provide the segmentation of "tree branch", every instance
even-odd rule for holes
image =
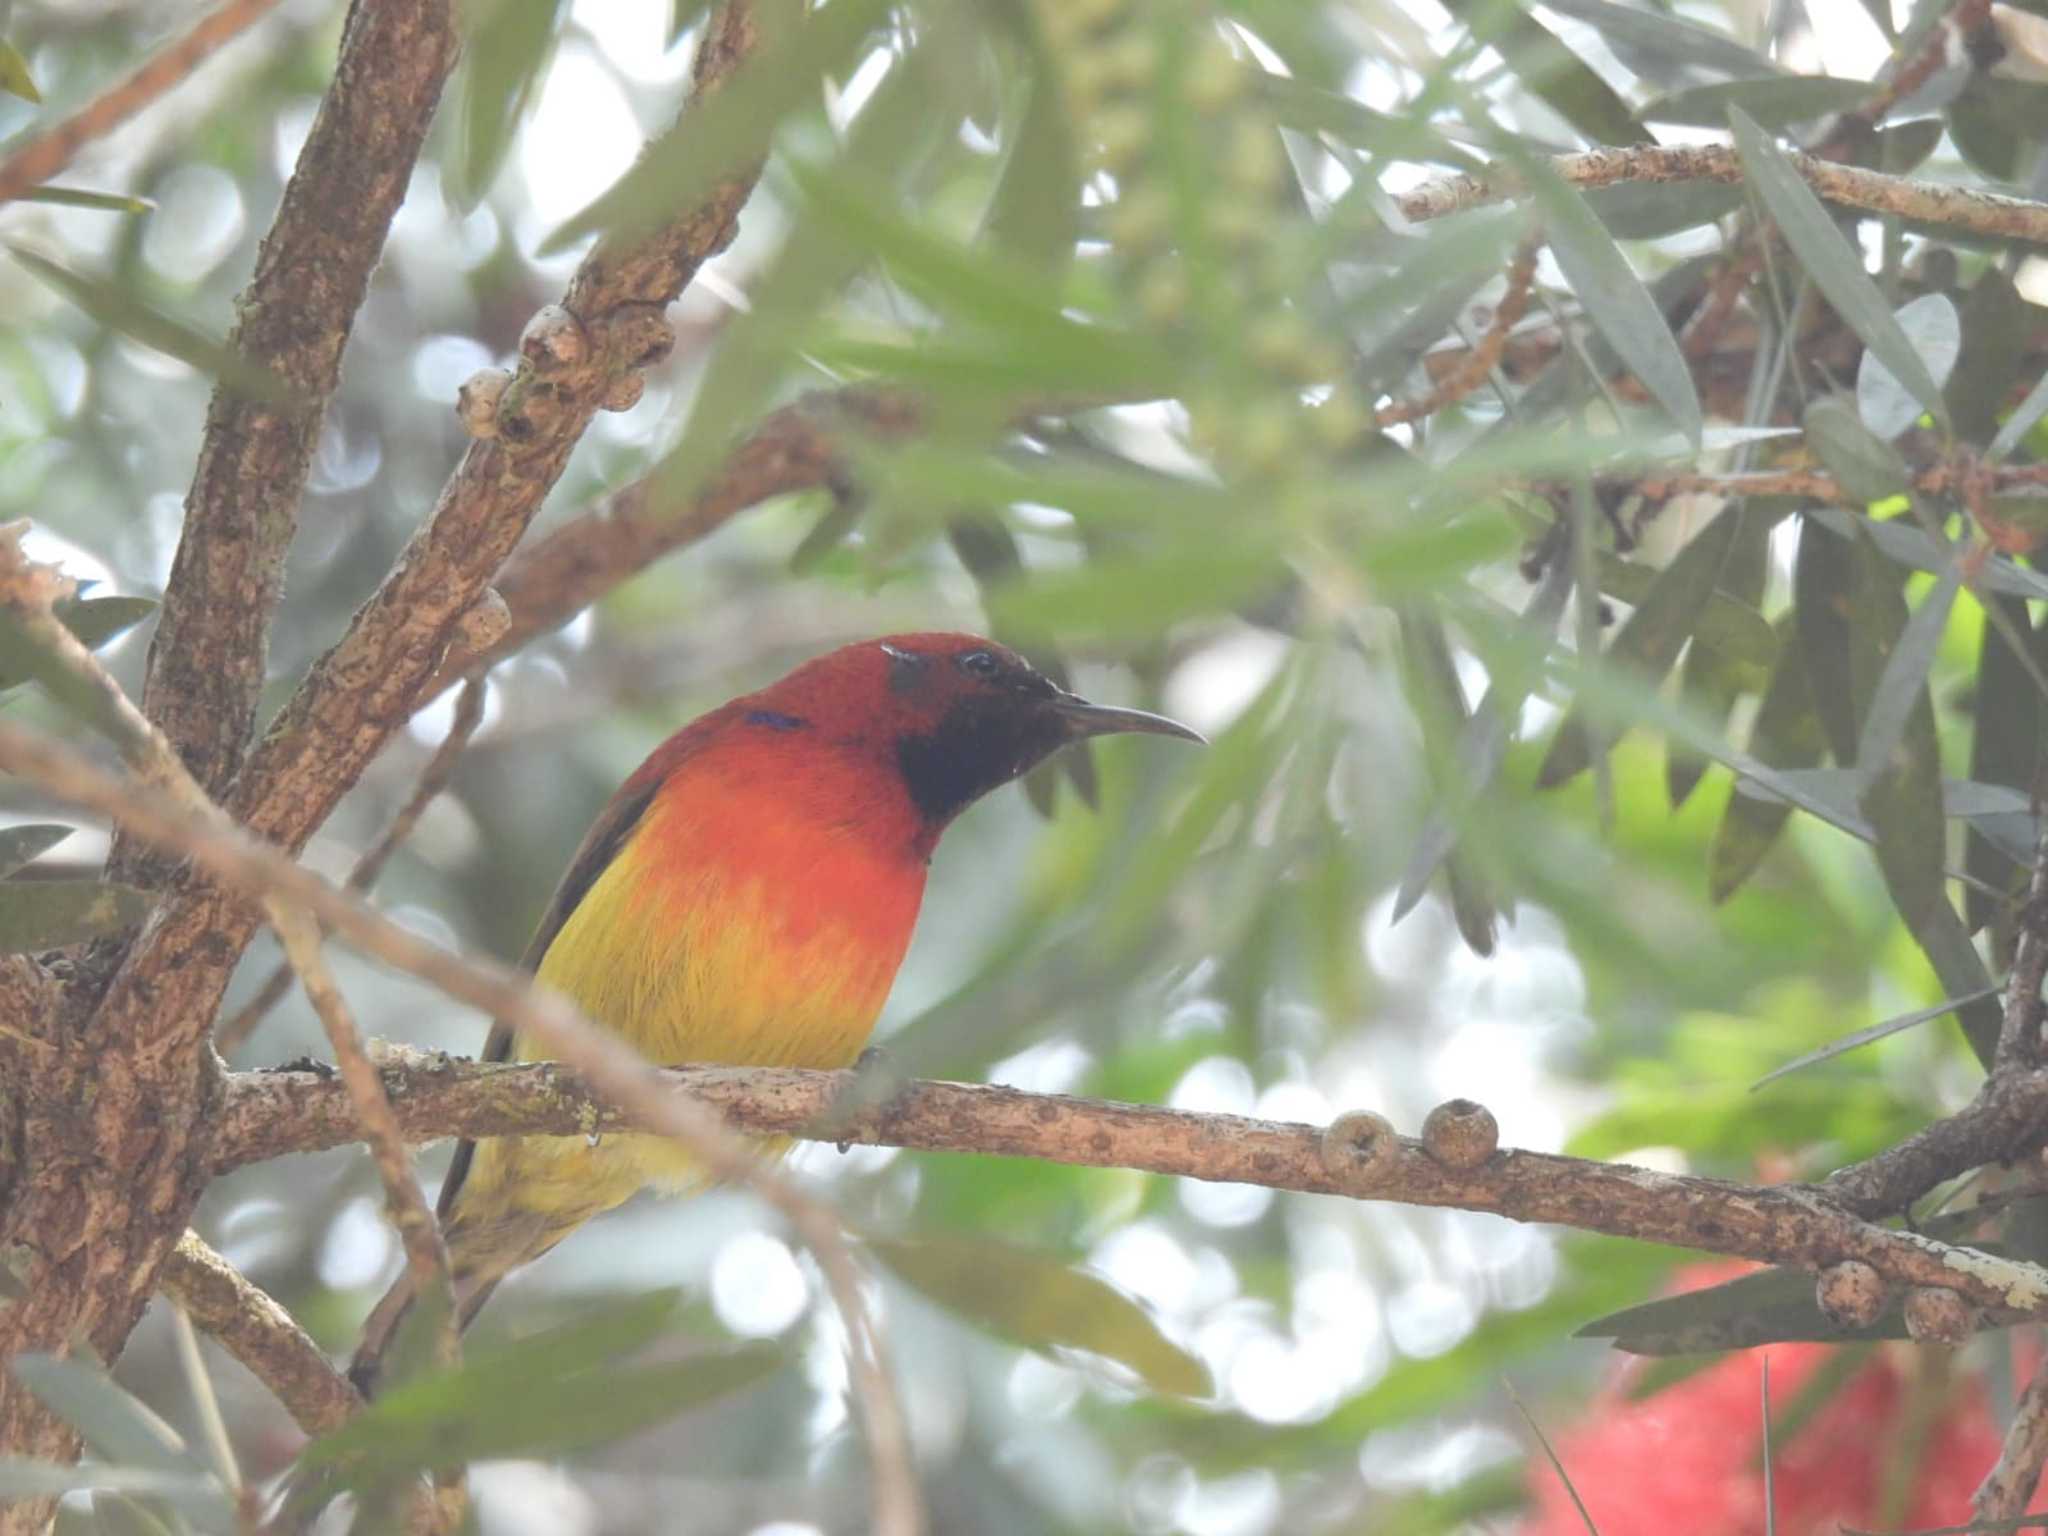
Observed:
[[[2048,245],[2048,204],[1952,185],[1929,183],[1848,166],[1794,151],[1790,157],[1819,197],[1840,206],[1939,225],[1980,236]],[[1684,146],[1657,145],[1594,150],[1555,158],[1552,165],[1564,179],[1583,189],[1623,183],[1697,181],[1739,184],[1745,177],[1740,158],[1730,145]],[[1461,174],[1430,181],[1392,199],[1404,217],[1419,222],[1520,196],[1517,181],[1504,170],[1483,176]]]
[[[187,1232],[167,1258],[158,1276],[160,1288],[183,1308],[195,1325],[215,1338],[269,1389],[308,1436],[316,1436],[337,1428],[362,1406],[362,1399],[317,1344],[273,1297],[255,1285],[194,1233]]]
[[[2048,1270],[1869,1223],[1810,1185],[1752,1186],[1535,1152],[1502,1150],[1470,1170],[1445,1165],[1418,1140],[1401,1138],[1390,1155],[1331,1164],[1324,1128],[951,1082],[910,1081],[881,1105],[857,1108],[859,1073],[687,1066],[658,1074],[669,1093],[716,1109],[731,1126],[751,1133],[924,1150],[1012,1156],[1352,1198],[1461,1209],[1781,1264],[1818,1268],[1852,1258],[1869,1263],[1896,1286],[1942,1286],[1999,1313],[2048,1317]],[[386,1060],[385,1086],[405,1133],[415,1138],[524,1134],[580,1135],[645,1127],[638,1113],[615,1108],[574,1071],[560,1065],[480,1063],[415,1052]],[[324,1071],[232,1073],[224,1098],[217,1152],[223,1170],[293,1152],[326,1149],[362,1138],[347,1093]]]
[[[11,202],[64,169],[85,145],[108,134],[189,78],[207,59],[273,9],[278,0],[227,0],[180,38],[159,50],[130,74],[66,118],[31,139],[0,163],[0,203]]]

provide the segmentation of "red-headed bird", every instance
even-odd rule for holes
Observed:
[[[1203,738],[1158,714],[1092,704],[1060,688],[1010,650],[977,636],[923,632],[848,645],[695,720],[663,743],[619,789],[585,836],[530,942],[522,963],[654,1062],[844,1068],[863,1050],[910,941],[933,851],[945,827],[966,807],[1076,740],[1125,731]],[[665,1138],[630,1133],[601,1138],[510,1137],[460,1144],[437,1206],[450,1256],[458,1319],[466,1327],[506,1273],[543,1255],[577,1226],[650,1185],[686,1192],[704,1181],[690,1157]],[[412,1292],[404,1276],[371,1314],[349,1374],[366,1393]],[[533,1059],[532,1045],[500,1023],[488,1037],[486,1060]]]

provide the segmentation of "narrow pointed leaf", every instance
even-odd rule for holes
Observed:
[[[194,1472],[175,1473],[144,1466],[111,1464],[92,1460],[63,1465],[23,1457],[0,1456],[0,1502],[59,1496],[104,1489],[144,1496],[173,1498],[216,1511],[214,1529],[233,1529],[234,1515],[231,1502],[209,1474]]]
[[[1711,726],[1724,727],[1739,693],[1756,690],[1757,668],[1722,649],[1710,635],[1707,621],[1716,610],[1711,600],[1680,666],[1680,699],[1695,717]],[[1756,606],[1762,602],[1769,561],[1769,534],[1785,508],[1757,499],[1737,503],[1741,521],[1714,596],[1756,617],[1769,637],[1770,630]],[[1667,743],[1666,766],[1667,793],[1674,808],[1682,807],[1702,777],[1708,760],[1680,743]]]
[[[1208,1397],[1214,1390],[1206,1365],[1166,1337],[1144,1307],[1099,1277],[1065,1265],[1037,1251],[980,1238],[873,1239],[868,1246],[902,1279],[952,1312],[1019,1345],[1041,1351],[1070,1347],[1123,1363],[1157,1391],[1179,1396]]]
[[[0,953],[19,953],[62,947],[136,926],[148,914],[153,898],[147,893],[125,885],[89,880],[31,880],[0,883]]]
[[[1784,78],[1780,67],[1726,33],[1659,11],[1616,4],[1608,0],[1543,0],[1545,8],[1590,25],[1612,44],[1621,44],[1661,58],[1671,67],[1711,71],[1737,79]]]
[[[1582,195],[1602,224],[1617,238],[1638,240],[1658,238],[1719,220],[1740,206],[1744,197],[1741,188],[1710,182],[1629,182],[1585,190]]]
[[[1758,1079],[1751,1087],[1756,1090],[1785,1075],[1836,1057],[1927,1022],[1941,1018],[1970,1004],[2000,996],[2001,987],[1993,985],[1932,1006],[1890,1018],[1839,1038],[1789,1061]]]
[[[1894,318],[1937,388],[1944,388],[1950,380],[1962,348],[1962,316],[1945,293],[1927,293],[1896,309]],[[1864,425],[1878,438],[1889,441],[1904,432],[1922,413],[1922,404],[1874,350],[1865,350],[1859,366],[1856,385],[1857,409]]]
[[[474,209],[491,187],[550,60],[565,15],[562,0],[462,0],[457,9],[464,44],[456,93],[458,131],[454,153],[443,162],[451,204],[463,212]]]
[[[95,1489],[92,1499],[93,1520],[100,1536],[189,1536],[190,1528],[172,1512],[160,1505],[154,1508],[142,1500],[125,1494]]]
[[[1961,555],[1952,560],[1933,590],[1929,592],[1907,622],[1886,662],[1862,725],[1855,759],[1860,799],[1884,772],[1893,767],[1915,707],[1925,698],[1928,673],[1951,614],[1962,576]]]
[[[98,1367],[45,1354],[23,1354],[9,1362],[9,1369],[43,1404],[77,1430],[93,1453],[117,1464],[182,1476],[205,1473],[205,1463],[186,1447],[174,1429]]]
[[[1595,143],[1618,145],[1652,142],[1621,96],[1559,39],[1517,4],[1494,0],[1447,0],[1447,9],[1473,29],[1476,36],[1499,51],[1515,74],[1540,98],[1582,134]]]
[[[1472,718],[1441,619],[1433,610],[1417,603],[1398,609],[1404,675],[1411,704],[1420,721],[1434,762],[1451,763]],[[1391,920],[1397,922],[1415,905],[1439,861],[1448,859],[1454,915],[1469,947],[1481,955],[1491,954],[1497,936],[1497,909],[1479,876],[1456,858],[1456,849],[1447,843],[1440,850],[1431,846],[1417,882],[1414,860],[1397,896]],[[1450,825],[1440,807],[1431,818]]]
[[[1971,781],[2012,787],[2016,795],[2031,776],[2039,743],[2041,699],[2029,680],[2011,639],[1990,622],[1987,607],[1995,602],[2005,610],[2012,634],[2039,650],[2040,638],[2033,630],[2025,604],[2009,598],[1986,597],[1987,617],[1982,633],[1973,699]],[[1973,823],[1967,833],[1965,861],[1966,872],[1999,888],[2012,885],[2017,873],[1983,828]],[[1998,915],[1990,898],[1972,887],[1965,890],[1965,916],[1973,933]]]
[[[1740,522],[1741,506],[1731,503],[1679,553],[1617,632],[1604,653],[1606,663],[1625,668],[1647,686],[1657,684],[1670,672],[1717,584]],[[1591,763],[1584,708],[1575,704],[1558,730],[1538,772],[1538,787],[1550,789],[1567,781]]]
[[[1987,458],[1994,463],[2008,458],[2020,442],[2048,412],[2048,373],[2044,373],[2013,413],[2000,427],[1987,450]]]
[[[76,829],[67,825],[29,823],[0,830],[0,880],[11,875],[69,836]]]
[[[1871,431],[1847,400],[1838,396],[1818,396],[1809,403],[1803,415],[1803,427],[1808,444],[1824,466],[1850,495],[1867,505],[1905,492],[1911,487],[1908,469],[1895,447]]]
[[[1782,75],[1702,86],[1666,95],[1648,103],[1640,112],[1644,120],[1718,129],[1728,122],[1730,109],[1740,110],[1766,128],[1777,129],[1854,108],[1867,99],[1872,88],[1864,81],[1805,75]]]
[[[290,385],[269,371],[247,361],[224,342],[139,300],[125,286],[100,276],[78,272],[20,246],[8,246],[12,257],[106,328],[218,379],[223,385],[256,401],[287,402],[295,395]]]
[[[1709,598],[1694,632],[1695,638],[1734,659],[1755,667],[1771,667],[1778,653],[1778,640],[1772,624],[1755,605],[1718,588]],[[1658,568],[1624,559],[1608,550],[1600,550],[1598,564],[1601,592],[1633,607],[1639,605],[1662,574]]]
[[[1780,621],[1781,646],[1751,732],[1749,751],[1753,756],[1779,770],[1797,770],[1819,763],[1826,750],[1826,733],[1808,682],[1806,661],[1795,630],[1795,615],[1789,614]],[[1730,795],[1709,853],[1709,893],[1714,902],[1724,901],[1748,879],[1780,835],[1792,808],[1784,801],[1767,801],[1749,793]]]
[[[1997,427],[1997,413],[2019,373],[2027,346],[2027,308],[2010,278],[1996,265],[1988,267],[1970,290],[1961,311],[1961,354],[1944,388],[1960,439],[1980,445],[1993,440]]]
[[[985,227],[989,241],[1029,266],[1054,275],[1063,272],[1072,260],[1079,231],[1082,170],[1059,60],[1041,46],[1036,49],[1026,109],[1012,136]]]
[[[1885,362],[1910,395],[1946,430],[1950,424],[1946,403],[1924,360],[1901,329],[1881,291],[1865,271],[1860,254],[1845,237],[1787,155],[1749,114],[1731,105],[1728,113],[1743,164],[1757,193],[1802,266],[1845,323]]]
[[[1952,552],[1946,543],[1933,538],[1924,530],[1901,520],[1876,521],[1844,507],[1811,505],[1801,514],[1807,523],[1826,531],[1841,545],[1860,538],[1867,539],[1883,556],[1899,565],[1934,575],[1944,569]],[[1975,589],[2019,598],[2048,599],[2048,577],[1996,554],[1984,561],[1973,581]]]
[[[150,199],[134,195],[104,192],[89,189],[45,184],[20,193],[20,201],[85,208],[117,213],[142,214],[154,211],[156,204]]]
[[[724,177],[739,174],[763,157],[781,120],[817,96],[823,75],[850,67],[863,44],[888,18],[887,0],[836,0],[791,27],[776,32],[714,92],[648,146],[631,170],[542,242],[541,255],[552,254],[600,232],[627,243],[646,236],[679,211],[696,206]],[[777,7],[778,20],[790,17],[790,7]]]
[[[42,99],[25,58],[12,44],[0,40],[0,90],[33,103],[40,103]]]

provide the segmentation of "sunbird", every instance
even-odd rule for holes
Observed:
[[[944,830],[963,809],[1077,740],[1136,731],[1203,741],[1198,732],[1158,714],[1091,703],[1061,688],[1010,649],[974,635],[918,632],[856,643],[807,662],[771,686],[725,703],[671,735],[624,783],[591,825],[546,909],[521,963],[655,1062],[843,1069],[864,1049],[910,941],[933,852]],[[518,1136],[460,1143],[438,1200],[459,1325],[466,1328],[507,1273],[542,1256],[578,1226],[650,1186],[686,1194],[706,1176],[674,1142],[641,1133],[599,1138]],[[349,1375],[367,1395],[376,1385],[382,1355],[414,1295],[409,1270],[369,1315]],[[533,1045],[500,1022],[488,1035],[485,1060],[535,1060]]]

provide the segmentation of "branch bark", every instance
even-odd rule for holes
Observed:
[[[2048,245],[2048,204],[1958,186],[1924,182],[1849,166],[1793,151],[1791,159],[1819,197],[1837,205],[1937,225],[1979,236]],[[1627,182],[1741,182],[1745,175],[1738,153],[1727,145],[1680,146],[1655,145],[1595,150],[1557,157],[1551,163],[1563,178],[1582,189]],[[1519,196],[1515,178],[1504,173],[1484,176],[1461,174],[1430,181],[1392,199],[1404,217],[1420,222]]]

